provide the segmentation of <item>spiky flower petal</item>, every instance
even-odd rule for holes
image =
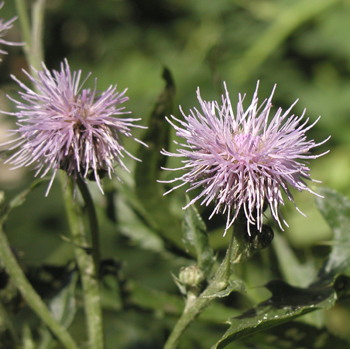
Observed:
[[[34,164],[36,169],[36,176],[45,176],[49,171],[53,170],[48,192],[58,169],[62,169],[75,178],[94,178],[102,192],[100,177],[102,173],[107,173],[111,177],[116,163],[128,171],[123,159],[126,155],[137,160],[124,147],[121,142],[121,136],[132,137],[135,141],[140,142],[131,135],[131,127],[143,127],[133,123],[141,119],[129,118],[120,118],[115,116],[129,114],[122,105],[129,98],[125,96],[126,90],[118,93],[116,86],[111,85],[106,91],[99,93],[96,89],[96,79],[94,89],[82,88],[90,74],[81,82],[81,71],[71,71],[67,59],[61,65],[59,71],[49,71],[44,64],[42,71],[35,71],[34,75],[24,72],[33,84],[34,88],[30,88],[13,76],[12,77],[22,89],[19,93],[21,100],[17,100],[9,97],[16,105],[17,111],[9,114],[17,117],[17,129],[11,131],[19,136],[7,143],[9,150],[17,150],[6,162],[11,164],[16,168]]]
[[[304,118],[305,111],[301,116],[291,115],[291,110],[297,101],[285,112],[280,107],[271,118],[274,88],[269,98],[259,105],[258,96],[258,83],[250,105],[245,109],[243,103],[244,97],[240,93],[235,113],[233,110],[228,92],[224,83],[225,90],[221,103],[214,101],[203,101],[198,87],[197,96],[200,106],[200,110],[193,108],[188,115],[181,110],[184,120],[172,116],[166,120],[174,127],[177,136],[183,139],[183,143],[174,142],[180,147],[174,153],[162,150],[163,155],[183,158],[181,168],[165,170],[184,170],[185,174],[164,183],[181,182],[168,192],[189,183],[188,191],[198,188],[203,188],[201,192],[193,198],[185,208],[197,201],[206,206],[215,201],[211,217],[220,212],[227,215],[226,232],[232,225],[241,211],[245,215],[249,233],[251,225],[261,232],[263,225],[263,214],[268,205],[274,218],[282,229],[285,223],[279,211],[279,206],[284,204],[283,192],[289,200],[294,201],[290,188],[294,188],[300,191],[304,190],[316,194],[306,185],[305,180],[311,180],[309,168],[304,160],[314,159],[324,154],[311,155],[309,151],[327,140],[317,144],[312,140],[307,140],[306,132],[314,126],[318,119],[310,125]]]

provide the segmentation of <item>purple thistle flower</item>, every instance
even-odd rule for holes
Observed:
[[[12,27],[13,26],[13,22],[18,18],[16,17],[13,18],[7,21],[4,21],[1,17],[0,20],[0,45],[17,46],[19,46],[23,44],[21,43],[16,43],[5,40],[4,37],[7,33]],[[0,54],[7,54],[7,51],[0,49]],[[1,2],[0,5],[0,9],[3,7],[4,3],[5,2]]]
[[[175,153],[162,150],[163,155],[183,158],[183,166],[174,169],[164,168],[166,170],[186,170],[182,176],[163,182],[168,183],[181,182],[165,194],[188,183],[188,191],[198,188],[205,188],[187,204],[184,209],[196,202],[207,206],[212,202],[216,202],[210,218],[219,212],[227,214],[225,233],[232,225],[240,212],[245,215],[249,235],[251,225],[255,226],[258,231],[262,231],[264,210],[269,206],[272,215],[283,231],[282,222],[287,226],[279,211],[279,205],[284,205],[283,192],[291,202],[295,202],[289,188],[294,188],[300,191],[304,190],[316,195],[305,183],[305,180],[317,181],[311,179],[309,174],[310,170],[304,161],[317,158],[325,154],[311,155],[310,150],[326,142],[329,138],[317,144],[312,140],[307,140],[305,133],[315,125],[319,119],[307,127],[308,119],[303,120],[305,112],[300,116],[290,115],[291,110],[297,102],[293,103],[289,109],[284,112],[279,107],[273,117],[269,117],[272,107],[271,101],[275,90],[275,85],[269,98],[264,100],[262,104],[258,105],[258,82],[250,105],[245,110],[243,103],[245,96],[240,94],[235,113],[232,108],[230,98],[225,85],[225,92],[222,96],[221,105],[215,101],[203,101],[198,87],[197,94],[201,109],[192,108],[188,116],[181,110],[184,120],[172,116],[166,120],[174,127],[177,136],[183,138],[183,143],[174,142],[179,146]]]
[[[50,170],[54,170],[46,194],[47,196],[58,169],[64,169],[70,177],[86,179],[93,176],[102,193],[100,178],[102,173],[107,173],[110,178],[114,170],[114,161],[128,172],[123,160],[125,154],[134,159],[138,160],[125,149],[120,140],[121,136],[132,137],[130,127],[145,128],[133,123],[141,119],[129,118],[118,118],[114,116],[129,114],[121,104],[129,100],[125,95],[126,90],[117,93],[116,86],[111,85],[106,91],[100,93],[96,91],[96,79],[94,89],[83,89],[83,86],[90,74],[81,82],[81,70],[72,73],[66,59],[60,66],[60,71],[49,71],[43,63],[43,71],[35,71],[35,76],[31,76],[28,72],[24,72],[33,84],[34,89],[29,88],[15,77],[11,76],[23,90],[20,94],[22,101],[17,100],[7,96],[16,104],[17,112],[7,114],[17,116],[18,129],[11,131],[20,136],[4,144],[10,145],[9,150],[17,150],[6,162],[12,164],[16,168],[35,164],[36,172],[35,176],[45,176]],[[145,144],[133,137],[134,141]]]

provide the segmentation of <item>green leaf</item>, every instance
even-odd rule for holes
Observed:
[[[144,309],[153,311],[159,315],[163,315],[166,314],[179,316],[183,312],[184,302],[183,297],[146,287],[134,281],[128,282],[129,300],[130,304]],[[222,324],[236,310],[225,306],[219,303],[212,303],[200,313],[199,318],[201,320],[209,323]]]
[[[25,201],[28,195],[29,194],[38,186],[42,183],[47,181],[49,179],[45,178],[40,178],[35,180],[34,180],[28,188],[24,190],[13,198],[9,203],[5,204],[4,201],[5,200],[3,191],[2,193],[1,191],[0,198],[0,223],[4,222],[11,211],[15,208],[22,205]]]
[[[123,304],[120,295],[121,289],[120,291],[119,281],[117,276],[113,274],[108,274],[103,277],[100,288],[101,300],[102,307],[111,310],[121,311]]]
[[[4,306],[3,301],[2,292],[3,290],[1,289],[0,316],[0,332],[3,333],[5,329],[8,331],[11,342],[14,345],[18,345],[19,341],[19,340],[14,323],[13,315],[6,309],[8,308]]]
[[[210,293],[207,292],[205,296],[207,298],[224,298],[228,296],[233,292],[235,292],[244,293],[246,290],[245,285],[242,280],[236,279],[237,280],[233,279],[234,280],[229,280],[228,285],[223,290],[217,291]]]
[[[280,281],[272,281],[265,286],[273,293],[271,298],[237,317],[229,319],[230,327],[219,341],[215,344],[214,348],[223,348],[230,343],[238,339],[255,334],[257,332],[276,326],[300,316],[318,309],[327,309],[334,305],[336,298],[336,293],[332,287],[318,287],[300,288],[291,286],[284,282]]]
[[[133,197],[130,190],[127,197],[123,195],[115,195],[116,204],[115,206],[117,207],[116,214],[118,217],[118,228],[121,232],[123,234],[132,240],[135,245],[139,246],[144,249],[151,250],[158,252],[164,251],[164,241],[146,224],[144,224],[144,220],[142,216],[140,216],[140,211],[137,206],[133,205]]]
[[[350,346],[346,341],[337,337],[330,333],[324,328],[319,329],[303,323],[293,321],[279,326],[243,339],[238,343],[244,343],[246,348],[273,349],[307,348],[312,349],[327,349],[331,348],[344,349],[348,349]]]
[[[300,262],[291,247],[288,243],[284,236],[280,234],[276,234],[273,243],[274,250],[278,260],[278,266],[283,275],[283,279],[294,286],[305,287],[310,286],[310,280],[313,280],[317,272],[314,264],[311,258],[307,259],[304,263]],[[321,312],[315,312],[308,314],[304,317],[304,321],[312,325],[319,327],[323,326],[325,322],[325,315]]]
[[[349,272],[350,260],[350,236],[349,232],[350,222],[350,201],[345,197],[341,195],[334,190],[326,188],[320,188],[319,193],[325,197],[323,198],[317,198],[316,201],[318,208],[332,230],[334,234],[331,253],[319,274],[319,279],[333,279],[337,274]]]
[[[198,267],[203,271],[204,275],[209,276],[214,262],[215,261],[213,249],[210,247],[208,237],[206,226],[200,215],[194,205],[190,205],[185,211],[183,223],[184,239],[185,244],[189,248],[194,248],[197,259]],[[186,196],[187,204],[190,199]]]
[[[310,284],[310,280],[314,277],[316,273],[314,265],[310,262],[302,263],[300,262],[292,249],[286,240],[285,237],[280,234],[276,234],[274,237],[273,244],[274,250],[278,260],[278,265],[283,275],[285,280],[289,283],[296,286],[305,287]]]
[[[35,349],[36,347],[36,345],[33,339],[31,330],[28,324],[24,324],[23,328],[22,341],[23,341],[22,346],[23,349]]]
[[[77,307],[75,299],[75,293],[78,277],[77,272],[72,272],[69,282],[65,287],[61,289],[59,293],[50,301],[49,306],[54,318],[61,324],[66,328],[68,328],[72,322],[74,318],[76,311]]]
[[[75,296],[75,292],[77,284],[78,278],[78,274],[74,271],[70,271],[70,275],[67,279],[67,282],[59,291],[48,303],[48,306],[54,318],[67,329],[73,321],[76,313],[77,307]],[[40,343],[39,349],[49,349],[57,347],[57,339],[53,335],[51,331],[42,323],[38,330],[41,338]]]
[[[135,305],[142,308],[152,310],[160,314],[168,313],[169,314],[181,314],[184,304],[182,297],[175,296],[164,292],[149,288],[144,286],[139,283],[133,281],[128,283],[128,288],[130,296],[130,302]]]
[[[168,69],[164,69],[163,75],[166,85],[159,97],[150,118],[149,128],[142,139],[149,147],[140,147],[137,156],[143,162],[138,162],[135,169],[135,188],[138,199],[142,203],[144,210],[144,218],[148,224],[160,234],[164,238],[172,243],[176,246],[184,249],[183,243],[181,237],[181,222],[173,215],[169,206],[169,200],[163,197],[162,192],[162,185],[156,181],[161,178],[161,166],[163,166],[166,158],[160,154],[161,149],[167,148],[169,141],[169,126],[164,117],[172,112],[173,101],[175,92],[174,82]]]

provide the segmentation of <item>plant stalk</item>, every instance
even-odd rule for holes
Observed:
[[[45,0],[36,0],[33,5],[32,10],[32,23],[30,18],[28,9],[25,0],[16,0],[16,7],[19,19],[23,41],[24,41],[24,52],[30,68],[31,74],[35,76],[35,69],[40,69],[41,63],[44,59],[43,48],[43,32],[44,24],[45,4]]]
[[[78,178],[77,183],[81,194],[85,203],[86,208],[89,221],[91,235],[92,245],[92,255],[94,260],[95,268],[98,275],[100,263],[100,250],[99,229],[98,220],[94,204],[90,193],[88,187],[84,181],[80,178]]]
[[[7,271],[7,272],[27,303],[38,316],[48,327],[62,344],[67,349],[78,349],[76,344],[66,329],[57,322],[52,315],[45,304],[29,282],[26,277],[13,254],[6,236],[1,226],[0,227],[0,257]]]
[[[81,278],[84,298],[84,304],[88,336],[88,347],[92,349],[104,349],[104,342],[102,318],[102,314],[98,276],[95,263],[94,258],[91,252],[95,249],[95,245],[91,248],[84,224],[83,214],[82,209],[77,199],[74,194],[74,183],[72,178],[66,176],[64,172],[61,172],[61,180],[66,211],[70,228],[71,236],[71,241],[74,247],[75,258],[79,269]]]
[[[240,224],[240,222],[236,222],[230,240],[229,246],[226,253],[225,257],[219,266],[213,278],[209,283],[206,289],[197,297],[188,297],[184,310],[165,344],[164,349],[173,349],[177,348],[180,338],[183,333],[191,323],[216,297],[215,295],[219,292],[224,290],[228,287],[230,278],[232,274],[232,264],[240,259],[242,244],[236,240],[240,238],[240,234],[236,235],[236,225]],[[237,228],[240,230],[241,226]]]

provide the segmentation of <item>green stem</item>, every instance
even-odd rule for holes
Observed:
[[[84,299],[84,305],[86,317],[89,346],[92,349],[104,349],[104,344],[102,318],[102,314],[100,298],[99,285],[96,268],[89,244],[83,220],[83,213],[81,208],[74,195],[74,184],[72,179],[68,177],[62,171],[61,178],[65,206],[71,232],[71,240],[73,244],[75,256],[81,277]]]
[[[189,297],[183,312],[176,324],[166,343],[165,344],[164,349],[173,349],[177,348],[180,338],[183,333],[195,318],[215,299],[215,293],[219,292],[223,290],[227,287],[228,283],[227,277],[228,273],[228,267],[231,263],[232,257],[229,252],[230,250],[229,248],[225,257],[215,274],[215,277],[211,281],[205,290],[196,298]]]
[[[78,186],[85,203],[87,211],[87,216],[88,216],[91,234],[92,246],[92,255],[94,260],[95,268],[98,274],[100,263],[100,249],[99,232],[97,215],[93,201],[87,185],[81,178],[78,178],[77,181]]]
[[[232,267],[232,258],[233,252],[236,257],[238,251],[234,250],[235,234],[235,232],[232,232],[230,239],[229,245],[225,258],[224,262],[226,263],[226,270],[224,276],[224,280],[227,284],[231,275]]]
[[[15,0],[16,2],[16,7],[20,25],[21,29],[22,37],[24,41],[24,51],[27,58],[30,63],[30,48],[32,43],[30,22],[27,9],[26,2],[25,0]]]
[[[43,58],[43,49],[42,44],[44,16],[45,10],[45,0],[36,0],[33,6],[32,10],[32,27],[25,0],[15,0],[19,21],[21,27],[21,31],[24,43],[24,52],[31,70],[31,74],[35,76],[35,71],[32,69],[40,69]]]
[[[32,64],[36,69],[40,69],[41,64],[44,60],[43,41],[44,18],[45,10],[45,0],[38,0],[33,4],[32,11],[32,44],[31,48],[33,53]]]
[[[77,349],[78,347],[66,329],[55,320],[45,304],[28,281],[12,252],[7,238],[0,225],[0,257],[8,273],[18,289],[27,303],[40,318],[44,322],[66,349]]]
[[[197,297],[193,297],[193,295],[188,295],[186,304],[183,312],[175,326],[166,343],[164,349],[176,349],[181,336],[194,319],[217,297],[218,292],[222,291],[228,288],[233,270],[233,264],[241,262],[251,255],[251,249],[252,247],[247,240],[247,223],[244,213],[241,212],[238,216],[234,224],[232,233],[227,251],[225,257],[218,268],[213,278],[209,283],[206,289]]]
[[[300,1],[290,2],[292,4],[279,14],[274,20],[269,27],[258,36],[256,41],[240,58],[239,62],[235,65],[232,66],[232,76],[234,76],[236,83],[242,84],[243,83],[256,74],[257,69],[272,53],[276,52],[277,47],[298,28],[303,24],[335,4],[341,1],[331,0],[298,0]]]

